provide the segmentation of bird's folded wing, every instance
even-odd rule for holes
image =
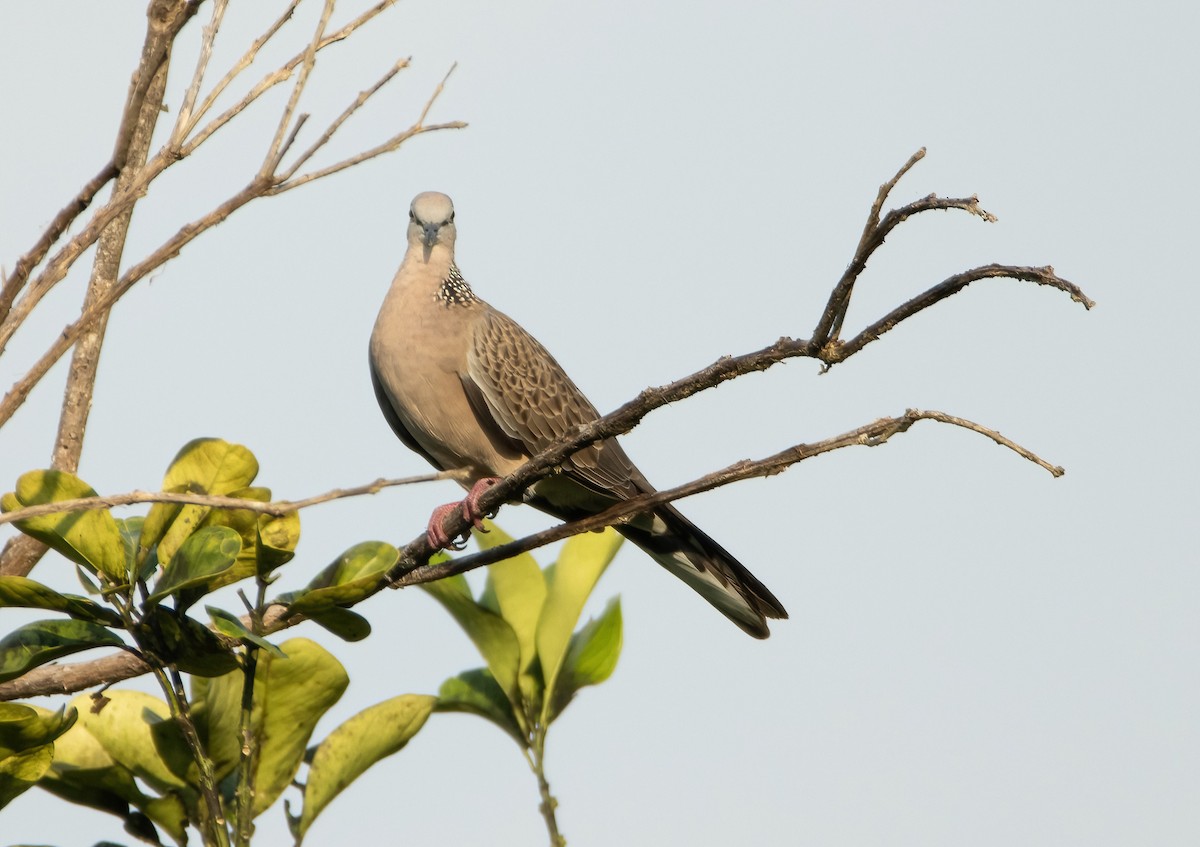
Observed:
[[[530,455],[538,453],[570,430],[595,420],[601,416],[547,350],[518,324],[502,313],[490,309],[476,321],[467,356],[467,372],[462,382],[476,407],[482,404],[504,433],[521,444]],[[650,487],[617,443],[612,439],[585,447],[563,463],[564,471],[593,490],[617,498],[629,498]]]

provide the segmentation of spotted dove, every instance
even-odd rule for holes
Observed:
[[[456,229],[451,199],[442,193],[424,192],[412,201],[407,232],[408,250],[381,307],[368,348],[372,381],[383,414],[399,439],[439,469],[467,469],[471,492],[462,507],[469,518],[479,519],[477,498],[487,484],[511,472],[573,427],[598,419],[598,412],[547,350],[517,323],[476,296],[454,262]],[[670,505],[661,505],[617,528],[625,537],[690,586],[747,633],[760,639],[769,636],[766,618],[787,618],[785,608],[750,571]],[[613,438],[582,449],[563,462],[561,471],[536,483],[523,495],[524,501],[560,519],[571,520],[601,511],[617,502],[655,490]],[[440,521],[451,504],[435,513],[429,524],[430,541],[439,547],[448,543]]]

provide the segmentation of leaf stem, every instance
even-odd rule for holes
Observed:
[[[236,791],[235,820],[235,847],[249,847],[254,830],[253,817],[253,802],[255,794],[254,776],[256,771],[258,747],[253,725],[253,700],[259,647],[247,643],[244,648],[243,663],[243,683],[239,730],[241,742],[239,769]]]
[[[155,666],[153,672],[167,699],[172,714],[197,765],[200,789],[204,803],[201,809],[202,820],[200,828],[205,844],[211,847],[230,847],[229,836],[212,765],[212,761],[202,743],[190,714],[190,710],[179,672],[174,667],[164,668]]]
[[[549,837],[550,847],[565,847],[567,839],[559,832],[556,816],[558,801],[553,795],[544,771],[544,757],[545,729],[539,725],[535,730],[532,747],[522,749],[526,760],[537,779],[541,798],[539,809],[545,821]]]

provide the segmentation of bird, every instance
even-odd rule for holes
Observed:
[[[478,500],[485,490],[565,434],[601,415],[542,344],[513,320],[477,296],[454,261],[457,235],[454,205],[446,194],[430,191],[417,194],[410,205],[406,253],[380,308],[369,342],[370,377],[382,412],[398,439],[441,471],[462,470],[466,499],[435,508],[427,529],[428,541],[437,549],[452,545],[441,525],[448,512],[461,508],[466,519],[482,527]],[[749,635],[763,639],[770,635],[767,619],[787,619],[783,605],[744,565],[668,503],[617,526],[617,531],[693,589]],[[523,501],[565,522],[594,514],[625,500],[656,491],[613,437],[586,446],[562,462],[560,471],[533,484],[520,496]]]

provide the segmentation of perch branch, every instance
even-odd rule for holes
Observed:
[[[774,475],[808,458],[852,446],[879,446],[888,442],[892,436],[905,432],[919,420],[931,420],[975,431],[1010,449],[1058,477],[1064,470],[1049,464],[1033,453],[997,432],[967,420],[935,411],[907,410],[903,416],[885,418],[813,444],[800,444],[757,461],[744,460],[677,487],[625,501],[599,514],[549,528],[501,546],[433,566],[426,563],[432,551],[424,553],[423,561],[398,573],[392,584],[394,588],[428,582],[465,572],[582,532],[593,531],[628,520],[632,515],[669,502],[746,479]],[[37,668],[19,678],[0,685],[0,701],[72,692],[125,679],[148,672],[149,668],[132,655],[120,654],[88,662]],[[263,617],[263,634],[270,634],[302,622],[303,616],[288,614],[287,607],[276,602],[269,605]],[[402,564],[414,549],[426,544],[423,535],[408,546],[402,555]],[[289,504],[296,509],[307,503],[335,498],[322,495]],[[234,501],[238,509],[264,506],[255,501]],[[85,507],[65,501],[54,505],[57,509]],[[375,482],[349,495],[369,493]]]
[[[1065,473],[1063,468],[1050,464],[1028,449],[997,432],[974,422],[938,411],[907,410],[902,416],[881,418],[871,423],[813,444],[799,444],[759,460],[743,460],[679,486],[623,501],[595,515],[561,524],[502,545],[435,565],[423,564],[399,575],[390,586],[396,588],[433,581],[479,568],[581,533],[618,525],[637,515],[661,505],[747,479],[776,475],[804,460],[850,446],[882,446],[893,436],[906,432],[918,421],[929,420],[959,427],[978,433],[1011,450],[1057,477]]]

